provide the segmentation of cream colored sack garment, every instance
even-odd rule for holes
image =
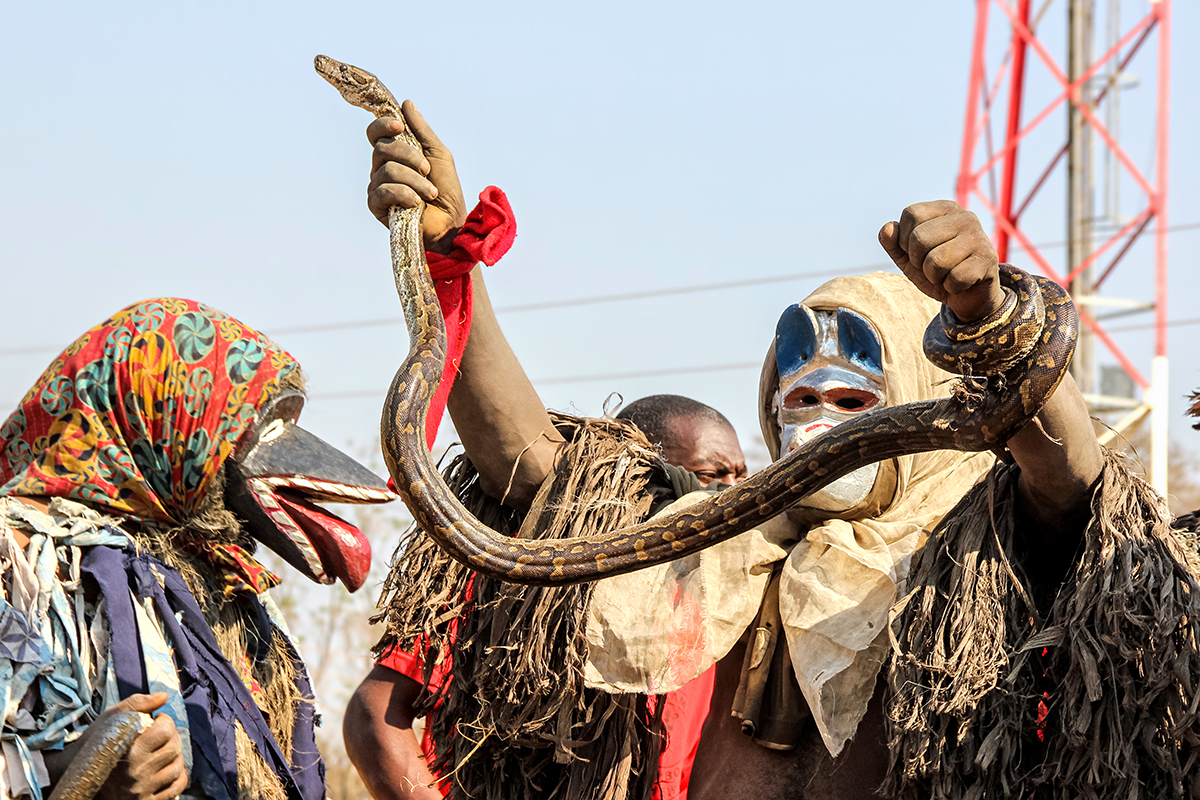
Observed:
[[[781,575],[780,599],[781,615],[797,679],[830,754],[837,755],[852,736],[865,713],[886,651],[885,628],[890,607],[898,597],[912,555],[940,520],[992,464],[992,455],[939,451],[897,458],[897,488],[891,503],[872,519],[832,519],[812,527],[802,542],[790,552]],[[953,377],[933,366],[922,354],[923,332],[940,307],[899,274],[874,273],[859,277],[837,278],[823,285],[802,302],[812,309],[849,308],[871,320],[882,341],[888,406],[893,406],[948,395]],[[773,457],[778,458],[779,430],[768,404],[778,385],[773,346],[765,362],[760,388],[760,422]]]
[[[610,692],[663,693],[677,690],[708,669],[730,650],[757,614],[774,562],[784,558],[795,539],[794,529],[782,518],[677,561],[598,581],[589,608],[586,632],[590,656],[584,674],[588,686]],[[655,516],[665,516],[711,495],[695,491],[675,501]]]
[[[755,617],[773,562],[787,558],[781,578],[780,607],[790,652],[800,685],[829,751],[835,756],[854,732],[867,707],[886,648],[881,635],[912,555],[934,526],[991,465],[992,455],[941,451],[896,459],[897,489],[892,501],[875,518],[859,520],[830,519],[811,528],[804,538],[784,516],[753,531],[676,562],[600,581],[590,608],[587,634],[591,652],[585,674],[589,685],[611,691],[655,693],[677,689],[726,655]],[[947,395],[952,377],[929,364],[921,350],[922,332],[939,308],[898,274],[877,273],[829,281],[802,302],[813,309],[851,308],[871,320],[881,337],[889,406]],[[760,385],[760,422],[773,459],[779,456],[779,429],[769,405],[778,383],[773,346],[768,353]]]
[[[890,608],[901,595],[913,555],[944,515],[990,466],[991,454],[969,456],[962,454],[950,464],[934,462],[940,468],[913,481],[910,473],[907,492],[901,492],[902,482],[891,507],[876,519],[847,521],[836,519],[814,528],[788,555],[781,573],[780,599],[781,617],[798,681],[829,752],[836,756],[854,733],[867,708],[887,647],[886,627]],[[910,521],[889,521],[908,514]],[[910,457],[921,465],[922,456]]]

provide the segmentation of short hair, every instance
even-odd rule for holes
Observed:
[[[654,444],[661,447],[674,437],[673,422],[678,419],[689,418],[726,426],[732,430],[732,425],[724,415],[712,407],[688,397],[670,394],[658,394],[645,397],[631,402],[616,414],[616,418],[633,422],[647,437]]]

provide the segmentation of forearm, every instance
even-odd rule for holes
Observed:
[[[480,267],[476,266],[472,273],[474,311],[471,330],[462,361],[460,372],[449,397],[447,406],[465,450],[479,474],[483,489],[515,509],[526,510],[552,467],[556,453],[563,440],[551,423],[550,417],[500,328],[486,290]]]
[[[427,766],[423,752],[413,729],[412,700],[419,688],[416,682],[396,673],[382,680],[377,677],[384,668],[376,667],[351,698],[344,720],[343,735],[347,753],[374,800],[440,800],[442,794],[434,787],[436,780]]]
[[[1084,399],[1069,373],[1036,417],[1039,424],[1032,423],[1007,442],[1009,449],[1020,468],[1019,495],[1023,514],[1050,535],[1051,540],[1044,542],[1045,547],[1067,547],[1073,551],[1088,519],[1091,490],[1102,468],[1101,452]]]
[[[517,510],[526,511],[551,468],[561,440],[550,421],[549,416],[498,326],[479,268],[472,270],[474,314],[458,377],[446,404],[467,454],[479,474],[483,490]],[[368,189],[368,207],[386,226],[391,207],[414,208],[424,203],[422,227],[426,248],[444,255],[455,245],[456,236],[469,218],[452,155],[409,100],[402,105],[404,121],[421,146],[414,147],[395,137],[405,128],[399,119],[377,118],[366,130],[373,147],[371,180]],[[515,230],[502,194],[489,200],[493,212],[504,212],[509,237]],[[491,253],[491,264],[507,249],[507,243]],[[471,257],[489,260],[482,251]]]
[[[1006,443],[1021,471],[1018,490],[1021,514],[1045,533],[1040,541],[1030,544],[1049,553],[1073,552],[1088,518],[1088,498],[1102,467],[1102,457],[1083,398],[1070,375],[1066,376],[1032,423]],[[944,304],[962,324],[975,322],[996,314],[1004,300],[997,255],[976,216],[950,201],[933,201],[905,207],[898,222],[888,222],[880,229],[879,242],[903,273],[926,295]]]

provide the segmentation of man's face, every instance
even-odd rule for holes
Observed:
[[[720,482],[732,485],[746,478],[747,470],[743,453],[735,433],[730,426],[706,419],[697,419],[692,416],[673,419],[671,439],[662,443],[664,460],[693,472],[704,487],[713,482]]]

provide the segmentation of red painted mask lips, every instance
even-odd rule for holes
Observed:
[[[793,439],[789,445],[787,452],[791,452],[796,449],[803,442],[813,438],[817,435],[836,426],[832,423],[824,420],[820,420],[801,427],[802,434],[799,440]]]
[[[361,587],[365,581],[369,572],[371,560],[371,544],[357,527],[291,492],[281,491],[274,495],[280,507],[303,533],[319,558],[321,566],[325,572],[338,578],[352,592]]]

